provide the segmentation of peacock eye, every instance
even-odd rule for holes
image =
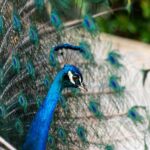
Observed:
[[[80,85],[81,84],[80,81],[81,83],[80,78],[78,75],[74,75],[76,76],[73,76],[73,81],[74,81],[76,85]]]
[[[82,80],[82,76],[81,78],[80,74],[75,73],[73,74],[70,70],[68,73],[69,81],[73,84],[77,86],[81,84]]]
[[[76,81],[80,78],[77,76],[73,76],[73,80]]]

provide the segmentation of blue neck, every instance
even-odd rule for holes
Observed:
[[[59,72],[56,77],[52,84],[47,96],[46,97],[42,105],[38,111],[32,123],[27,136],[26,139],[26,140],[23,146],[23,150],[45,150],[46,148],[46,144],[48,136],[49,130],[53,117],[54,112],[61,93],[62,88],[61,83],[62,78],[64,71],[63,73],[63,70]]]

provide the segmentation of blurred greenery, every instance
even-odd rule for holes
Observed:
[[[98,27],[99,25],[100,32],[104,32],[129,38],[141,41],[148,43],[150,43],[150,0],[49,0],[51,4],[53,9],[59,14],[63,21],[69,20],[77,18],[83,17],[87,15],[95,14],[99,12],[103,12],[108,10],[117,8],[122,7],[126,8],[126,9],[114,12],[115,13],[109,13],[106,15],[101,15],[103,16],[97,18],[96,20],[98,23]],[[43,19],[39,14],[37,18]],[[49,16],[47,15],[48,17],[44,19],[49,19]],[[70,12],[72,13],[67,13]]]
[[[105,32],[129,38],[134,39],[148,43],[150,43],[150,0],[128,0],[124,1],[125,6],[126,5],[125,3],[130,2],[131,2],[131,5],[127,7],[131,7],[129,10],[131,11],[120,11],[116,12],[111,15],[107,16],[104,16],[98,19],[97,20],[99,27],[101,32]],[[111,8],[115,8],[123,5],[123,1],[117,0],[112,0],[111,3]]]

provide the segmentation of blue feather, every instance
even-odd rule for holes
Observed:
[[[12,65],[14,70],[18,73],[20,70],[20,66],[21,68],[19,58],[17,56],[13,55],[12,58]]]
[[[54,137],[51,135],[48,136],[48,141],[50,145],[51,148],[55,148],[56,145]]]
[[[49,88],[50,84],[50,80],[48,76],[49,75],[46,75],[43,82],[47,90]]]
[[[114,75],[111,75],[109,78],[109,87],[115,92],[119,92],[120,93],[124,91],[125,87],[120,85],[119,86],[118,79],[120,78]]]
[[[89,46],[88,44],[84,42],[80,42],[80,45],[78,46],[67,43],[60,44],[52,48],[51,47],[49,58],[50,65],[54,67],[55,66],[58,64],[57,59],[57,57],[55,57],[55,52],[60,50],[63,49],[68,49],[76,51],[79,51],[83,56],[85,58],[88,60],[93,60],[93,55],[90,53]]]
[[[60,18],[56,12],[54,11],[52,11],[50,17],[50,21],[53,26],[57,29],[61,29],[63,25],[62,26],[62,22]]]
[[[82,24],[85,29],[89,32],[92,33],[96,33],[97,29],[97,28],[96,24],[94,20],[91,16],[87,15],[86,15],[83,20],[83,23]]]
[[[14,10],[12,17],[13,27],[15,31],[20,32],[21,32],[22,26],[21,20],[20,17],[16,11]]]
[[[19,119],[17,119],[15,123],[15,128],[17,132],[18,132],[20,136],[23,135],[24,132],[23,125],[22,121]]]
[[[115,51],[110,51],[108,54],[107,59],[106,59],[113,67],[118,68],[122,66],[124,66],[119,62],[121,58],[121,55]]]
[[[87,142],[87,132],[85,128],[83,127],[85,126],[79,125],[78,126],[76,130],[77,134],[79,138],[82,142]]]
[[[30,61],[28,61],[26,65],[26,68],[29,75],[34,79],[35,77],[35,69],[32,62]]]
[[[40,107],[42,104],[42,98],[38,96],[36,98],[36,102],[37,108],[41,108]]]
[[[66,100],[64,96],[61,96],[59,102],[62,108],[66,111],[68,107]]]
[[[28,103],[26,98],[23,93],[20,93],[18,97],[18,102],[19,104],[23,109],[25,113],[27,110]]]
[[[139,114],[136,108],[137,107],[132,106],[134,107],[131,107],[128,111],[127,116],[135,123],[140,122],[138,123],[142,123],[144,118]]]
[[[91,114],[92,112],[94,116],[99,119],[103,119],[104,117],[103,113],[99,110],[99,104],[95,101],[91,100],[89,103],[89,106],[88,107],[91,112]]]
[[[60,126],[57,130],[57,133],[58,137],[61,141],[62,142],[65,144],[66,142],[67,134],[65,130],[66,129],[64,129],[61,127]]]
[[[35,25],[31,24],[30,27],[29,32],[29,36],[31,43],[32,43],[37,47],[39,44],[39,37],[37,27]]]

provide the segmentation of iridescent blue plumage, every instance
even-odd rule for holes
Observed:
[[[40,108],[41,104],[42,106],[42,101],[43,99],[41,97],[37,96],[36,98],[36,102],[37,108]]]
[[[106,59],[113,67],[118,68],[122,66],[121,62],[120,64],[121,55],[115,51],[110,51],[108,54],[107,59]]]
[[[61,106],[64,110],[65,111],[67,111],[67,107],[68,107],[66,100],[64,96],[61,96],[59,102]]]
[[[97,28],[96,24],[94,20],[91,16],[87,15],[86,15],[83,20],[83,24],[82,22],[84,28],[89,32],[92,33],[96,33],[97,29]]]
[[[21,120],[19,119],[17,119],[15,123],[15,128],[16,130],[20,136],[24,134],[23,124]]]
[[[61,127],[60,126],[57,130],[57,135],[59,139],[60,139],[62,143],[67,144],[66,142],[67,134],[65,130],[66,129],[64,129]]]
[[[52,11],[50,17],[50,21],[53,26],[57,29],[61,29],[62,27],[62,22],[60,18],[56,12],[54,11]]]
[[[120,78],[114,75],[111,75],[109,78],[109,86],[113,91],[118,92],[120,93],[124,91],[125,87],[120,85],[118,82],[119,79]]]
[[[73,45],[69,43],[65,43],[57,45],[57,46],[51,48],[50,53],[49,59],[50,65],[55,66],[56,66],[57,63],[58,65],[57,58],[56,56],[55,58],[55,52],[60,50],[63,49],[69,49],[75,51],[79,51],[85,59],[93,61],[91,60],[93,60],[93,56],[89,49],[90,49],[88,44],[84,42],[80,42],[79,46]]]
[[[29,34],[28,32],[29,36],[31,43],[32,43],[37,47],[39,44],[39,37],[37,27],[33,24],[30,25]]]
[[[88,107],[90,111],[95,117],[99,119],[103,119],[104,117],[103,113],[100,111],[100,107],[98,103],[96,101],[92,100],[90,100]]]
[[[85,128],[83,127],[85,126],[79,125],[78,125],[76,129],[77,134],[79,139],[84,143],[85,142],[87,142],[87,132]]]
[[[137,108],[138,107],[134,106],[133,107],[129,109],[127,115],[135,124],[139,122],[140,123],[142,123],[144,118],[141,116],[137,110]]]
[[[30,61],[28,61],[26,65],[26,68],[29,75],[33,78],[35,78],[35,69],[32,62]]]
[[[14,30],[20,33],[22,28],[22,23],[20,17],[17,12],[16,10],[13,11],[12,20]]]
[[[50,84],[50,80],[48,76],[49,75],[46,75],[43,82],[47,90],[49,88]]]
[[[83,41],[82,40],[79,44],[81,50],[82,49],[81,53],[85,59],[90,60],[88,61],[94,62],[94,57],[92,53],[91,54],[91,49],[89,48],[91,48],[89,44],[87,42]]]
[[[32,123],[27,136],[24,144],[23,147],[24,150],[28,149],[28,150],[32,149],[40,150],[44,150],[46,149],[46,145],[48,138],[48,132],[53,118],[54,112],[61,94],[62,89],[66,87],[66,83],[64,87],[63,83],[63,79],[66,74],[70,71],[78,74],[81,75],[79,69],[72,65],[65,65],[63,69],[58,73],[53,82],[43,103],[40,107]],[[62,131],[58,132],[60,137],[62,137],[64,141],[64,132],[61,130]],[[42,131],[38,129],[42,127]]]
[[[17,73],[20,71],[20,66],[21,68],[19,58],[15,55],[13,55],[12,58],[12,65],[14,69]]]
[[[27,100],[24,94],[21,92],[18,97],[18,101],[19,105],[23,108],[24,112],[27,112],[27,108],[28,104]]]
[[[51,148],[54,149],[55,149],[56,145],[54,137],[51,135],[49,135],[48,138],[48,143],[49,143]]]

